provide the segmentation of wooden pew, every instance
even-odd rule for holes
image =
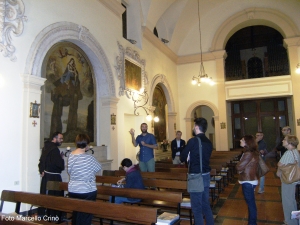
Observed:
[[[164,204],[173,204],[177,209],[177,213],[180,214],[180,204],[182,201],[182,193],[178,192],[168,192],[167,194],[163,192],[150,190],[133,189],[125,188],[116,188],[109,186],[97,186],[97,194],[103,196],[103,195],[110,196],[119,196],[131,198],[137,198],[143,200],[140,202],[135,204],[141,204],[145,205],[145,202],[149,202],[147,203],[153,202],[152,206],[161,206]],[[48,181],[47,186],[47,190],[58,190],[56,191],[62,190],[67,191],[68,189],[68,183],[64,182],[50,181]],[[107,183],[106,176],[104,176],[102,182],[103,180],[106,184]],[[161,202],[158,205],[157,202]]]
[[[98,201],[89,201],[77,199],[44,195],[34,193],[22,192],[3,190],[1,197],[1,210],[2,212],[3,202],[11,202],[16,203],[16,212],[19,213],[21,203],[24,203],[43,207],[53,209],[69,212],[77,211],[91,214],[96,215],[101,218],[138,224],[151,224],[156,223],[157,219],[157,208],[147,208],[135,206],[121,205],[114,204]]]

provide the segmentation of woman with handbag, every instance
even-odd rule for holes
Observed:
[[[245,151],[236,167],[239,174],[239,179],[238,177],[239,182],[242,186],[243,195],[248,207],[248,225],[256,225],[257,217],[257,207],[256,207],[254,191],[258,183],[258,175],[257,175],[259,160],[259,154],[255,138],[251,135],[246,135],[240,140],[240,144],[245,150]]]
[[[296,162],[296,170],[300,165],[300,158],[299,153],[297,149],[297,145],[299,144],[299,141],[297,137],[293,135],[288,135],[282,141],[283,145],[287,150],[281,158],[277,165],[278,165],[278,169],[276,175],[281,178],[281,190],[282,204],[284,213],[284,217],[285,219],[284,223],[290,225],[294,225],[298,224],[296,220],[295,219],[291,219],[291,212],[297,210],[297,206],[295,198],[295,189],[297,182],[291,182],[294,180],[289,180],[285,177],[283,177],[283,173],[286,168],[287,164],[295,164]]]

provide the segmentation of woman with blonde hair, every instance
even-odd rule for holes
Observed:
[[[284,183],[282,179],[281,180],[281,193],[283,210],[285,219],[284,224],[291,225],[296,225],[298,224],[296,220],[295,219],[291,219],[291,212],[297,210],[297,206],[295,198],[295,188],[297,184],[297,182],[292,183],[290,184]],[[293,164],[296,160],[297,162],[299,167],[300,165],[300,157],[299,153],[297,149],[297,145],[299,144],[299,141],[297,137],[293,135],[286,135],[282,142],[282,144],[287,150],[281,158],[277,165],[278,165],[278,169],[276,175],[281,178],[281,172],[280,167],[289,164]]]

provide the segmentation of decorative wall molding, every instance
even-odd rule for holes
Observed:
[[[44,58],[47,53],[52,46],[57,43],[61,41],[67,41],[71,42],[75,44],[79,47],[85,52],[91,63],[94,70],[95,78],[95,85],[97,85],[97,97],[110,96],[115,96],[115,86],[114,82],[113,75],[108,59],[104,51],[97,40],[93,36],[86,27],[70,22],[59,22],[50,25],[42,30],[36,37],[31,46],[28,54],[25,67],[24,74],[30,74],[34,76],[41,76],[41,70]]]
[[[138,52],[129,47],[125,49],[118,41],[119,54],[120,55],[116,57],[116,64],[115,68],[117,73],[117,78],[120,82],[119,92],[119,96],[123,96],[125,94],[128,98],[132,98],[131,97],[133,90],[128,89],[125,84],[125,59],[126,59],[133,62],[141,67],[142,77],[142,88],[147,89],[148,82],[148,78],[147,74],[145,70],[145,64],[146,64],[145,60],[140,58],[140,56]]]
[[[0,53],[1,51],[4,57],[9,57],[11,61],[15,61],[18,59],[17,58],[14,53],[15,53],[16,48],[15,47],[12,43],[12,34],[17,37],[21,35],[23,33],[24,25],[24,21],[28,21],[26,16],[24,16],[25,8],[24,4],[22,0],[0,0]]]
[[[157,86],[159,83],[162,88],[164,92],[166,98],[168,109],[169,114],[174,113],[175,113],[175,104],[171,88],[165,75],[163,74],[158,74],[153,77],[150,87],[149,98],[149,103],[151,106],[153,99],[153,94],[156,86]]]

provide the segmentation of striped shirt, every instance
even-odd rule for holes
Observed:
[[[92,192],[97,190],[96,185],[95,179],[95,175],[100,169],[101,171],[101,164],[96,160],[94,156],[83,153],[84,154],[80,154],[76,155],[70,154],[68,161],[68,172],[70,176],[70,180],[68,184],[68,191],[74,193],[87,193]]]
[[[297,149],[292,149],[294,150],[287,150],[281,158],[279,162],[285,165],[290,164],[295,162],[295,160],[298,161],[298,165],[300,166],[299,164],[300,162],[299,158],[300,159],[299,153]]]

